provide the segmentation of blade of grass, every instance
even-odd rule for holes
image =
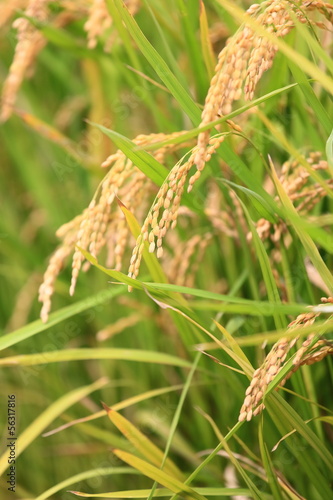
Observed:
[[[313,440],[313,432],[307,427],[299,416],[283,399],[277,392],[272,392],[265,402],[268,411],[274,423],[283,436],[295,428],[299,429],[303,429],[303,425],[307,430],[311,431],[311,435],[302,434],[308,443],[313,449],[317,448],[316,444]],[[289,450],[295,457],[299,465],[308,476],[312,484],[321,496],[321,498],[329,498],[331,489],[326,477],[317,466],[317,462],[313,460],[313,450],[311,453],[297,435],[292,435],[292,441],[286,439],[286,444]],[[315,436],[319,443],[319,451],[322,456],[322,451],[323,443]],[[330,456],[329,461],[332,463],[332,457]],[[328,470],[332,470],[332,466]]]
[[[97,57],[97,53],[86,48],[85,44],[83,40],[78,40],[72,35],[63,29],[52,25],[44,23],[37,19],[28,15],[23,11],[19,11],[21,17],[26,19],[38,30],[39,30],[48,41],[63,49],[73,52],[77,57],[86,57],[93,58]]]
[[[92,296],[77,302],[74,304],[61,309],[55,313],[51,313],[47,323],[43,323],[41,320],[37,320],[17,330],[4,335],[0,339],[0,350],[2,350],[16,344],[52,327],[53,326],[86,310],[97,306],[111,299],[124,293],[127,291],[126,287],[111,288],[113,289],[104,290]]]
[[[163,394],[181,389],[184,385],[175,385],[177,386],[166,387],[158,389],[148,391],[138,395],[125,399],[125,400],[115,404],[111,407],[115,410],[118,411],[138,403]],[[105,416],[104,410],[100,411],[86,417],[85,417],[70,421],[67,423],[48,432],[43,434],[44,437],[54,434],[70,427],[77,424],[86,422],[100,418]]]
[[[98,129],[111,139],[120,150],[149,178],[160,187],[169,173],[165,166],[161,164],[153,157],[144,151],[135,151],[136,145],[131,141],[122,135],[99,124],[88,121],[88,123]]]
[[[173,53],[172,54],[172,49],[166,38],[163,30],[157,19],[152,7],[148,1],[144,0],[145,7],[148,11],[157,30],[159,38],[163,45],[164,49],[164,53],[161,53],[165,61],[169,66],[173,72],[175,76],[185,89],[187,87],[187,83],[185,74],[181,70]],[[158,6],[156,6],[154,10],[158,12]]]
[[[316,55],[319,61],[323,61],[327,69],[333,74],[333,64],[332,60],[326,51],[322,47],[320,43],[312,26],[307,26],[305,27],[303,23],[298,22],[297,18],[294,13],[295,12],[290,11],[291,16],[295,24],[296,31],[305,41],[310,48],[312,53]],[[317,63],[318,67],[320,65]]]
[[[228,120],[232,119],[254,107],[256,107],[260,104],[268,100],[292,89],[298,85],[296,82],[275,90],[244,105],[224,116],[199,127],[192,128],[191,130],[184,132],[181,136],[141,146],[136,146],[135,150],[144,150],[149,151],[157,149],[170,144],[178,144],[189,140],[197,136],[201,132],[208,130],[210,130],[220,124],[224,123]]]
[[[219,434],[220,443],[228,454],[230,461],[233,465],[248,487],[251,493],[251,497],[258,500],[261,500],[261,494],[254,482],[253,482],[232,451],[227,442],[219,431]]]
[[[326,133],[328,134],[331,132],[333,124],[331,119],[323,105],[318,98],[315,93],[304,73],[297,64],[289,60],[288,63],[290,69],[294,77],[298,84],[299,88],[303,94],[307,103],[313,111],[319,122],[323,127]]]
[[[312,430],[304,421],[298,413],[276,392],[273,392],[269,395],[270,399],[273,395],[277,399],[284,417],[285,422],[288,422],[292,430],[294,429],[304,438],[330,470],[333,470],[333,458],[327,447],[325,445]]]
[[[269,300],[273,305],[273,306],[281,304],[279,293],[274,277],[272,273],[271,266],[268,256],[262,241],[259,237],[255,227],[253,223],[249,213],[245,205],[239,197],[238,199],[241,205],[246,218],[251,230],[252,236],[256,251],[257,256],[259,261]],[[278,313],[273,313],[275,324],[278,329],[286,326],[286,322],[282,315]]]
[[[286,193],[275,171],[272,161],[270,161],[273,179],[282,203],[285,208],[288,215],[289,221],[303,245],[312,263],[329,289],[333,294],[333,278],[331,273],[324,262],[318,250],[310,236],[303,230],[300,217]]]
[[[169,173],[165,166],[160,163],[152,156],[144,150],[139,150],[135,144],[131,140],[120,134],[101,125],[87,121],[91,125],[97,128],[112,140],[121,151],[149,178],[158,186],[162,186]],[[182,198],[185,203],[195,212],[199,211],[192,197],[184,194]]]
[[[64,396],[53,403],[34,420],[19,436],[16,441],[16,458],[41,434],[43,430],[69,407],[76,403],[91,393],[103,387],[108,383],[108,379],[104,377],[90,385],[79,388],[69,392]],[[0,457],[0,476],[6,470],[9,465],[8,456],[8,450]]]
[[[312,178],[317,181],[325,191],[328,196],[333,197],[333,193],[331,188],[327,184],[327,183],[317,171],[313,169],[302,154],[300,154],[298,149],[294,147],[283,132],[279,130],[267,116],[258,109],[257,108],[256,112],[260,119],[271,132],[275,139],[278,139],[279,143],[284,147],[291,157],[295,158],[307,171]]]
[[[176,0],[176,4],[179,13],[181,25],[181,31],[186,43],[186,48],[194,77],[194,82],[197,96],[200,101],[204,99],[206,95],[208,83],[203,62],[199,44],[196,37],[196,27],[193,21],[197,21],[197,16],[190,16],[191,12],[191,8],[197,9],[197,4],[193,3],[190,5],[182,0]]]
[[[262,461],[264,468],[266,472],[266,476],[272,492],[274,500],[284,500],[283,492],[277,479],[276,471],[274,469],[271,458],[268,451],[267,446],[264,439],[263,424],[263,419],[262,417],[259,426],[259,444]]]
[[[80,154],[80,150],[74,142],[50,125],[39,118],[27,112],[15,109],[15,114],[21,118],[24,123],[41,136],[42,136],[54,143],[61,148],[73,158],[77,162],[84,165],[89,168],[91,168],[95,165],[91,159],[87,158],[87,154]]]
[[[164,471],[181,481],[183,479],[182,474],[178,467],[169,459],[164,460],[165,455],[161,450],[136,427],[132,423],[119,413],[106,405],[102,403],[105,410],[110,420],[142,456],[151,463],[157,467],[161,468],[164,464]]]
[[[114,3],[118,10],[120,16],[129,32],[143,54],[161,79],[180,105],[184,111],[189,117],[193,123],[197,123],[200,119],[200,112],[190,96],[174,75],[164,60],[150,43],[143,33],[134,19],[129,13],[127,9],[124,5],[121,0],[114,0]],[[107,0],[111,3],[111,0]]]
[[[133,455],[123,451],[119,450],[114,450],[114,454],[119,458],[124,461],[128,464],[141,472],[146,476],[156,481],[186,499],[205,500],[205,497],[201,495],[191,488],[163,471],[160,470],[154,466],[138,458]]]
[[[213,311],[218,311],[235,314],[239,314],[253,316],[271,316],[275,313],[295,315],[308,311],[307,306],[303,306],[295,304],[286,304],[282,303],[271,308],[271,304],[266,302],[257,308],[254,303],[252,307],[250,304],[246,305],[235,303],[237,304],[231,304],[223,302],[215,303],[210,301],[190,300],[188,303],[189,307],[194,310]]]
[[[168,456],[173,438],[177,428],[179,421],[182,409],[194,375],[201,357],[200,351],[196,356],[193,362],[192,367],[188,375],[180,397],[176,410],[173,417],[170,429],[168,438],[165,449],[161,466],[161,469],[166,469],[168,473],[168,470],[166,466],[168,462]],[[155,481],[154,485],[153,485],[148,497],[147,496],[147,500],[150,500],[154,497],[158,482]],[[179,477],[183,482],[183,474]]]
[[[119,474],[133,474],[137,475],[138,471],[129,467],[116,467],[112,466],[107,468],[98,468],[85,471],[75,475],[62,481],[45,491],[41,494],[36,497],[35,500],[46,500],[55,494],[67,487],[73,484],[92,478],[100,477]]]
[[[215,448],[201,463],[190,475],[185,482],[186,485],[190,484],[197,476],[210,462],[218,453],[222,449],[225,442],[227,442],[242,426],[245,422],[237,422],[224,438],[224,442],[220,442]],[[177,494],[172,496],[170,500],[176,500]]]
[[[204,3],[202,0],[200,0],[200,19],[199,17],[200,25],[200,33],[201,47],[204,61],[209,79],[213,78],[216,60],[211,42],[209,36],[209,30],[206,11]]]
[[[67,361],[100,359],[117,360],[123,360],[157,364],[163,364],[183,367],[186,368],[191,368],[191,363],[175,356],[154,351],[147,351],[135,349],[109,348],[83,348],[79,349],[69,349],[54,351],[32,354],[12,356],[0,359],[0,365],[9,366],[17,365],[24,366],[30,366]]]
[[[330,167],[332,173],[333,167],[333,129],[330,133],[329,137],[327,140],[325,149],[327,157],[327,160]]]
[[[150,490],[146,489],[147,490],[141,489],[143,490],[132,490],[113,492],[107,492],[99,494],[91,494],[75,491],[70,492],[80,497],[101,498],[111,498],[116,499],[123,498],[121,499],[132,498],[142,498],[147,499]],[[242,496],[242,495],[249,496],[249,490],[244,488],[240,488],[206,487],[207,488],[202,487],[200,488],[196,488],[196,491],[200,494],[207,496],[222,497],[226,497],[230,498],[237,495]],[[168,497],[172,494],[172,490],[165,488],[159,488],[155,490],[154,497],[160,498],[163,497]]]

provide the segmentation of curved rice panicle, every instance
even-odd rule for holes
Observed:
[[[201,118],[200,126],[204,126],[222,116],[230,113],[232,109],[232,104],[240,98],[243,92],[246,100],[253,100],[254,91],[264,72],[271,67],[278,48],[274,43],[266,37],[256,33],[249,25],[244,24],[239,31],[229,39],[219,55],[213,78],[210,84]],[[258,4],[253,4],[246,13],[253,18],[270,33],[274,33],[278,37],[285,37],[295,25],[290,13],[294,14],[300,23],[308,23],[307,11],[318,11],[332,22],[332,5],[324,2],[317,2],[305,1],[293,2],[285,0],[271,0]],[[198,172],[202,171],[207,161],[207,145],[209,141],[210,129],[199,134],[195,162]],[[319,27],[323,27],[320,23],[316,23]]]
[[[214,76],[211,81],[202,114],[200,126],[206,125],[220,116],[230,113],[233,102],[239,99],[243,91],[246,99],[252,100],[255,89],[264,72],[270,68],[278,48],[267,38],[257,34],[248,25],[244,25],[237,33],[228,40],[226,45],[219,54]],[[199,134],[196,147],[182,160],[175,165],[158,194],[142,227],[141,233],[133,250],[129,273],[129,277],[136,278],[139,272],[143,248],[143,242],[148,240],[150,252],[156,251],[158,259],[163,255],[162,243],[168,229],[176,226],[179,207],[187,178],[192,167],[196,166],[196,171],[189,179],[187,191],[191,191],[195,182],[198,180],[205,165],[223,142],[226,134],[219,134],[210,138],[210,129]],[[255,4],[248,9],[247,14],[255,18],[257,22],[266,28],[269,33],[274,32],[276,36],[285,37],[295,25],[291,15],[291,10],[300,22],[309,22],[305,14],[306,9],[331,12],[330,7],[322,2],[317,2],[315,6],[308,2],[290,2],[286,0],[269,0],[259,5]],[[231,122],[227,123],[238,132],[240,127]]]
[[[26,18],[17,18],[12,25],[17,31],[17,42],[13,59],[8,75],[3,85],[1,101],[0,122],[5,122],[12,114],[19,90],[24,79],[31,76],[32,69],[37,56],[47,43],[46,39],[40,31]],[[84,26],[85,31],[87,32],[88,48],[92,49],[97,45],[98,37],[104,34],[111,25],[112,20],[106,6],[105,0],[93,0],[88,11],[88,18]],[[0,28],[9,22],[17,10],[25,8],[24,12],[26,16],[33,18],[39,22],[49,21],[49,6],[52,2],[48,0],[14,0],[1,7]],[[60,5],[64,8],[52,21],[55,27],[60,28],[87,13],[86,1],[82,3],[64,0]],[[126,4],[131,14],[135,14],[140,8],[140,0],[127,0]],[[106,43],[105,50],[110,49]]]
[[[188,173],[194,164],[196,147],[191,153],[184,156],[172,169],[160,189],[151,208],[150,209],[141,229],[141,232],[132,253],[129,271],[128,275],[134,279],[138,276],[145,241],[149,242],[149,252],[154,252],[157,248],[157,257],[161,258],[163,254],[162,242],[170,226],[173,230],[176,226],[179,208]],[[211,157],[224,139],[224,133],[211,138],[209,144],[208,153]],[[183,161],[186,156],[188,156],[187,161]]]
[[[97,256],[103,247],[107,247],[107,261],[110,266],[114,265],[120,269],[129,236],[123,217],[114,201],[117,195],[132,210],[138,210],[141,219],[147,198],[143,193],[151,193],[154,188],[151,183],[119,150],[117,152],[104,162],[103,166],[112,168],[105,177],[88,208],[76,220],[74,229],[71,224],[63,226],[58,232],[64,243],[54,256],[45,275],[48,286],[41,287],[39,300],[44,304],[42,317],[46,320],[50,306],[50,298],[53,292],[54,279],[67,256],[74,250],[70,294],[74,293],[77,280],[82,264],[86,270],[89,265],[75,245],[84,249]],[[205,125],[219,116],[230,112],[232,104],[244,93],[246,99],[252,99],[254,91],[262,75],[272,64],[277,48],[267,37],[259,35],[245,23],[229,41],[219,55],[215,73],[209,88],[202,116],[201,125]],[[175,228],[186,183],[191,169],[196,166],[196,172],[189,178],[187,190],[189,193],[200,175],[206,163],[217,150],[229,132],[219,133],[211,137],[209,130],[199,134],[196,146],[173,167],[159,191],[143,223],[140,234],[133,249],[128,274],[134,279],[138,276],[145,241],[149,242],[149,252],[156,252],[158,258],[163,256],[163,241],[169,228]],[[332,6],[323,2],[269,0],[259,5],[254,3],[246,12],[270,32],[274,32],[279,37],[285,36],[294,26],[291,12],[302,22],[308,22],[306,11],[318,11],[331,21]],[[105,4],[101,1],[93,0],[88,21],[85,26],[88,33],[89,46],[93,47],[104,28],[96,25],[96,19],[104,19],[106,15]],[[312,186],[312,191],[307,191],[303,199],[297,202],[301,210],[309,210],[324,193]],[[161,134],[141,135],[134,140],[139,146],[179,136],[184,132],[177,132],[168,136]],[[185,143],[168,145],[153,152],[154,157],[162,163],[166,154],[183,147]],[[46,8],[46,0],[31,0],[28,7],[39,4]],[[289,186],[289,194],[296,199],[298,195],[295,182],[295,187]],[[13,97],[6,102],[10,107],[3,111],[7,117],[13,102]],[[239,133],[239,126],[229,121],[228,125]],[[215,213],[211,214],[213,225],[219,226]],[[126,3],[136,8],[139,3],[134,1]],[[318,168],[324,168],[319,161]],[[302,173],[302,182],[306,179]]]
[[[288,354],[299,338],[299,335],[293,339],[282,338],[275,344],[267,355],[261,367],[255,370],[250,384],[246,391],[244,401],[240,410],[239,421],[250,421],[252,417],[261,413],[265,407],[263,401],[268,385],[278,374],[286,364],[286,359]],[[311,345],[315,334],[310,334],[302,344],[295,354],[293,360],[293,367],[279,385],[276,390],[283,386],[288,379],[303,365],[310,365],[320,361],[329,355],[333,355],[333,343],[322,339]],[[315,322],[316,318],[322,313],[319,312],[301,313],[294,321],[288,325],[288,329],[297,329],[311,325]],[[333,303],[333,297],[321,298],[321,303]],[[331,317],[327,320],[330,321]]]
[[[279,179],[286,193],[300,215],[305,215],[310,213],[313,209],[328,193],[320,183],[311,183],[311,176],[309,171],[297,160],[289,160],[282,165],[281,172]],[[278,244],[285,233],[287,229],[283,221],[273,224],[264,218],[260,218],[256,223],[256,229],[260,238],[263,240],[271,239],[274,244]],[[305,160],[313,171],[328,171],[328,162],[322,159],[322,153],[318,152],[311,152]],[[331,178],[326,181],[327,187],[333,188],[333,182]],[[248,233],[247,237],[248,241],[252,239],[252,233]],[[274,200],[279,201],[279,197],[277,195]]]
[[[17,44],[15,50],[14,58],[7,77],[3,86],[2,95],[2,106],[0,116],[0,121],[4,122],[11,116],[17,93],[27,72],[31,66],[44,43],[44,37],[26,18],[18,18],[13,22],[13,27],[17,29]],[[39,21],[46,21],[48,14],[48,0],[30,0],[25,11],[26,15],[34,18]]]
[[[88,46],[89,49],[94,49],[98,42],[99,37],[103,36],[112,25],[112,19],[108,10],[107,5],[105,0],[92,0],[89,9],[88,18],[84,25],[84,28],[87,34]],[[125,4],[131,15],[135,15],[138,11],[141,4],[140,0],[125,0]],[[104,50],[107,52],[110,47],[107,41],[104,46]]]
[[[84,256],[77,246],[89,252],[96,258],[104,247],[107,252],[106,263],[108,267],[115,267],[117,271],[121,269],[124,253],[128,245],[131,234],[123,214],[116,201],[117,196],[126,207],[142,220],[150,195],[155,189],[154,184],[119,150],[103,162],[102,167],[110,169],[100,184],[91,202],[81,215],[60,227],[56,234],[63,241],[51,258],[39,290],[39,301],[43,303],[41,315],[43,322],[47,321],[51,305],[51,298],[54,292],[54,285],[57,277],[69,255],[73,253],[72,266],[72,276],[69,294],[73,295],[81,268],[85,271],[89,268],[89,262],[85,261]],[[183,132],[168,135],[162,134],[139,135],[132,141],[138,145],[143,145],[179,137]],[[154,157],[159,161],[163,162],[166,154],[170,154],[184,145],[180,144],[169,144],[158,149],[153,152]]]

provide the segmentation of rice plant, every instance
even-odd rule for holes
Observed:
[[[35,499],[105,498],[266,499],[329,499],[332,494],[332,359],[333,265],[332,206],[333,187],[332,118],[333,70],[332,59],[333,3],[319,0],[268,0],[255,4],[225,0],[52,0],[18,0],[1,4],[1,76],[0,140],[2,153],[1,282],[1,427],[4,431],[0,453],[0,498]]]

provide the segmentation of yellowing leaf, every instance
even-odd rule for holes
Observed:
[[[113,410],[103,403],[103,406],[108,416],[111,421],[127,439],[131,442],[138,452],[140,452],[145,458],[158,467],[160,467],[164,457],[164,453],[136,427],[123,416],[119,413]],[[180,471],[171,460],[167,458],[164,466],[164,470],[171,475],[181,480],[183,479]]]

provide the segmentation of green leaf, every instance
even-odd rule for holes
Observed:
[[[251,230],[253,240],[263,276],[266,287],[268,297],[273,306],[281,304],[279,293],[271,268],[271,264],[263,243],[260,239],[246,207],[244,203],[239,199],[240,204],[241,204],[246,218]],[[281,314],[274,312],[273,316],[277,328],[282,328],[286,323]]]
[[[138,490],[132,490],[113,492],[108,492],[97,494],[92,494],[75,491],[70,492],[80,497],[101,498],[125,499],[132,498],[130,499],[140,498],[147,499],[150,490],[146,489]],[[222,497],[226,497],[230,498],[237,495],[242,496],[246,496],[250,494],[249,490],[244,488],[229,488],[215,487],[217,488],[209,487],[204,488],[196,488],[197,493],[207,496]],[[157,488],[154,493],[154,497],[159,498],[165,497],[169,497],[172,493],[172,489],[162,488]]]
[[[129,467],[116,467],[112,466],[107,468],[98,468],[85,471],[68,478],[64,480],[53,486],[36,497],[35,500],[46,500],[51,497],[56,493],[71,485],[88,479],[112,475],[131,474],[138,474],[138,471]]]
[[[182,108],[194,124],[198,123],[200,119],[200,111],[193,101],[191,97],[173,74],[164,60],[150,43],[143,33],[134,19],[129,13],[121,0],[113,0],[123,21],[134,40],[143,54]]]
[[[144,150],[138,148],[136,144],[124,136],[116,132],[96,123],[87,121],[89,124],[97,128],[112,140],[121,151],[149,178],[158,186],[162,186],[168,175],[169,171],[151,155]],[[182,197],[183,202],[191,208],[194,212],[198,212],[198,208],[194,203],[193,198],[185,194]]]
[[[266,476],[272,492],[274,500],[284,500],[284,496],[277,478],[277,475],[275,470],[264,439],[263,426],[263,420],[261,417],[261,421],[259,427],[259,443],[262,460],[264,468],[266,472]]]
[[[161,164],[152,156],[144,150],[138,150],[135,144],[129,139],[122,135],[99,124],[88,121],[87,122],[98,129],[113,141],[118,148],[149,178],[160,187],[162,185],[169,172],[165,167]]]
[[[333,125],[332,121],[326,110],[323,105],[318,98],[310,84],[304,73],[296,63],[289,61],[289,67],[295,79],[298,83],[298,85],[306,100],[312,109],[320,124],[323,126],[326,133],[330,133]]]
[[[301,469],[309,478],[313,487],[317,490],[321,498],[329,498],[331,489],[329,482],[317,465],[318,460],[314,459],[313,452],[314,450],[328,464],[328,470],[332,470],[333,466],[332,461],[332,457],[323,443],[305,423],[295,410],[292,409],[288,403],[284,401],[280,394],[272,392],[265,401],[266,407],[272,419],[282,436],[295,429],[299,432],[310,446],[313,450],[309,450],[302,440],[295,433],[290,439],[286,439],[285,443],[289,450],[294,456]]]
[[[121,401],[121,402],[114,404],[112,408],[116,411],[129,407],[143,401],[174,391],[181,389],[184,386],[180,385],[170,386],[152,390],[139,394]],[[42,435],[47,436],[54,434],[70,427],[77,424],[94,420],[105,416],[104,410],[102,410],[85,417],[74,420],[72,420],[67,423],[48,432]]]
[[[133,445],[136,450],[146,459],[157,467],[161,467],[162,461],[163,463],[164,453],[159,448],[128,420],[126,418],[103,403],[103,406],[110,420],[118,429]],[[170,459],[166,459],[163,469],[169,474],[180,480],[184,479],[180,471]]]
[[[216,63],[216,57],[215,59],[213,48],[209,36],[209,28],[208,24],[206,11],[204,1],[200,0],[200,36],[202,52],[204,61],[208,75],[210,79],[213,77]]]
[[[312,263],[333,295],[333,278],[331,273],[324,262],[315,244],[308,234],[303,228],[301,219],[289,198],[276,174],[273,163],[271,163],[273,179],[282,203],[286,210],[290,224],[291,224],[303,245]]]
[[[230,0],[218,0],[228,12],[230,12],[232,16],[240,22],[245,22],[260,36],[264,37],[277,46],[280,51],[289,59],[299,66],[303,71],[313,78],[319,81],[323,88],[325,88],[329,93],[333,94],[333,80],[315,64],[310,61],[304,56],[296,50],[289,46],[288,43],[283,40],[272,32],[270,32],[264,27],[255,19],[246,14],[239,6]]]
[[[100,359],[133,361],[146,363],[163,364],[187,368],[191,368],[191,363],[175,356],[154,351],[148,351],[136,349],[108,348],[83,348],[79,349],[69,349],[23,355],[17,355],[0,359],[0,365],[9,366],[17,365],[24,366],[32,366],[36,365],[67,361]]]
[[[175,412],[172,421],[170,429],[168,438],[163,456],[162,463],[162,468],[171,474],[171,471],[167,469],[167,465],[170,460],[168,458],[168,454],[170,450],[171,444],[174,437],[184,404],[186,397],[191,386],[191,383],[202,353],[198,352],[194,361],[191,369],[188,374],[186,382],[184,386]],[[146,500],[151,500],[155,495],[157,484],[156,480]],[[181,473],[175,476],[179,479],[183,481],[184,479]]]
[[[326,149],[325,147],[326,152],[327,160],[332,171],[333,167],[333,130],[332,130],[326,143]]]
[[[92,392],[101,388],[108,383],[108,379],[103,378],[90,385],[73,390],[60,398],[53,403],[45,410],[21,433],[16,442],[16,458],[42,433],[44,429],[68,408],[87,396]],[[9,467],[8,457],[9,448],[7,449],[5,453],[0,458],[0,476]]]
[[[113,287],[112,289],[108,289],[86,298],[49,315],[48,323],[44,323],[40,320],[37,320],[17,330],[4,335],[0,339],[0,350],[2,350],[16,344],[52,327],[57,324],[88,309],[93,308],[115,297],[127,292],[126,287]]]
[[[182,497],[186,499],[205,500],[205,497],[201,495],[191,488],[165,472],[150,464],[138,458],[133,455],[123,451],[119,450],[114,450],[115,455],[122,460],[139,471],[146,476],[156,481]]]
[[[267,220],[273,224],[277,222],[277,218],[274,211],[273,211],[271,206],[259,194],[254,191],[235,183],[227,180],[223,180],[222,182],[227,185],[229,185],[245,193],[249,197],[251,201],[253,206],[261,217]]]

